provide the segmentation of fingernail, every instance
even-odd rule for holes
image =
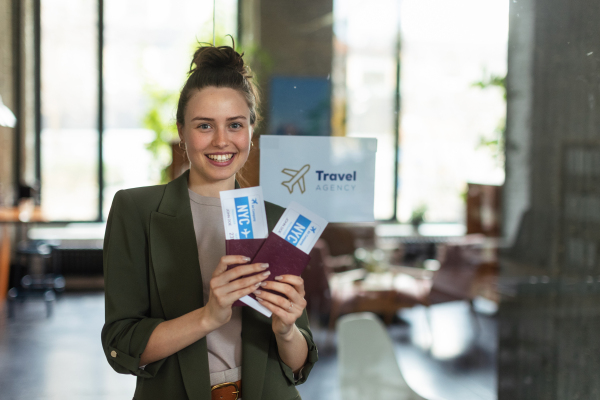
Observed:
[[[261,264],[260,267],[264,269],[268,268],[269,266],[269,264],[265,263],[263,264]]]
[[[260,281],[259,286],[264,287],[266,286],[266,282],[261,282]]]
[[[281,276],[276,276],[274,279],[279,281],[283,279],[283,277]]]
[[[259,297],[255,298],[260,302],[263,302],[263,299]]]
[[[269,275],[270,275],[270,271],[265,271],[267,272],[263,272],[262,275],[262,276],[266,276],[265,277]]]
[[[262,291],[260,290],[255,290],[253,293],[256,295],[258,295],[262,293]]]
[[[247,257],[243,257],[244,261],[248,262],[251,261],[251,258]]]
[[[254,285],[256,287],[260,287],[261,286],[261,282],[259,282]]]

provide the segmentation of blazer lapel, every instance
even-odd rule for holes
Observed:
[[[188,186],[189,170],[168,184],[157,212],[152,212],[150,226],[150,243],[152,262],[162,306],[167,319],[173,319],[199,308],[203,306],[203,298],[202,281],[198,257],[198,252],[189,199]],[[189,399],[210,398],[210,382],[206,338],[202,339],[180,351],[177,354],[184,383]]]

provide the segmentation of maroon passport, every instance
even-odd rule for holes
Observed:
[[[271,274],[267,277],[266,281],[273,281],[276,276],[288,274],[300,276],[303,271],[308,264],[311,257],[276,234],[270,233],[267,239],[256,239],[228,240],[226,246],[227,255],[244,255],[252,258],[251,263],[268,263]],[[248,242],[264,241],[262,245],[255,243],[245,243],[239,244],[236,242]],[[236,301],[233,305],[247,305],[239,301]],[[231,265],[227,268],[229,269],[238,265]],[[255,294],[250,294],[251,298],[255,298]],[[245,251],[245,253],[237,253],[235,252]],[[271,292],[278,294],[282,295],[277,292]],[[251,252],[256,252],[251,255]]]
[[[240,255],[248,257],[253,260],[258,251],[265,241],[267,239],[233,239],[231,240],[226,240],[226,255]],[[238,300],[233,303],[233,306],[246,306],[246,304]],[[241,264],[236,264],[228,266],[228,270],[235,267],[239,266]]]

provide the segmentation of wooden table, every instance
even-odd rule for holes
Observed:
[[[333,331],[337,319],[344,313],[361,312],[367,311],[382,315],[386,324],[390,325],[398,309],[414,306],[414,302],[410,302],[397,295],[400,288],[413,285],[415,279],[431,279],[433,272],[409,267],[399,267],[389,266],[385,272],[370,273],[363,269],[357,269],[336,274],[330,278],[329,282],[331,293],[331,310],[329,324],[329,329]]]
[[[8,224],[13,223],[41,222],[45,221],[42,215],[41,208],[37,206],[32,208],[6,207],[0,207],[0,282],[0,303],[4,302],[8,290],[10,269],[11,245]]]

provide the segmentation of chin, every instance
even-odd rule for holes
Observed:
[[[225,167],[215,167],[211,165],[205,166],[199,168],[195,168],[197,174],[203,177],[206,182],[212,182],[225,181],[233,177],[240,168],[236,168],[232,165]],[[220,170],[214,170],[217,168],[223,168]]]

